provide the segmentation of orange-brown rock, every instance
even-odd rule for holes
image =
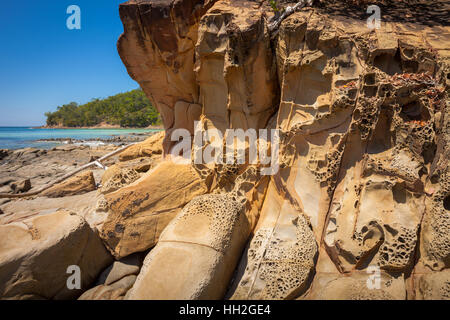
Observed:
[[[92,171],[84,171],[48,189],[42,193],[42,195],[50,198],[54,198],[75,195],[86,193],[92,191],[96,189],[96,185],[93,173]]]
[[[200,101],[199,97],[198,88],[193,71],[194,63],[194,47],[197,40],[197,31],[200,18],[216,0],[184,0],[140,1],[130,1],[120,5],[119,11],[121,19],[124,25],[124,31],[118,42],[118,51],[131,77],[140,83],[142,88],[157,109],[160,113],[166,130],[175,128],[174,106],[179,100],[188,104],[196,104]],[[189,118],[195,118],[198,114],[197,108],[186,108],[183,112],[188,113]],[[166,153],[171,144],[166,137]]]
[[[107,216],[101,231],[101,236],[110,250],[116,258],[124,257],[132,253],[143,251],[154,246],[157,242],[160,234],[166,226],[183,207],[187,203],[196,196],[206,193],[209,189],[191,165],[176,164],[170,161],[163,161],[153,169],[146,173],[139,179],[133,183],[116,191],[105,195],[106,205],[108,209]]]

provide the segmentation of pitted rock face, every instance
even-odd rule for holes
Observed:
[[[109,174],[111,175],[109,179],[105,180],[100,190],[100,192],[104,194],[112,192],[117,190],[133,182],[139,178],[139,174],[134,169],[126,168],[122,169],[119,167],[112,168],[114,172]]]
[[[129,1],[120,8],[125,30],[119,41],[119,52],[131,76],[138,81],[161,113],[167,133],[163,147],[166,154],[172,145],[168,137],[174,129],[184,128],[193,134],[193,121],[199,120],[203,129],[216,128],[223,132],[231,128],[254,129],[267,128],[280,130],[280,170],[263,183],[257,166],[229,164],[212,166],[196,163],[195,168],[213,196],[226,194],[242,205],[253,232],[243,254],[237,254],[240,262],[228,291],[228,297],[260,299],[302,298],[307,299],[419,299],[439,296],[446,299],[444,275],[450,266],[449,231],[450,192],[448,170],[449,146],[449,90],[450,80],[449,27],[442,23],[442,13],[447,12],[443,1],[431,2],[429,12],[435,19],[424,25],[424,11],[418,7],[407,9],[418,11],[408,23],[396,15],[405,5],[398,2],[385,12],[380,30],[370,30],[366,25],[365,0],[352,7],[345,1],[316,1],[314,6],[294,13],[281,22],[277,30],[271,33],[267,27],[277,16],[267,1],[202,1],[198,0],[160,1]],[[206,213],[211,211],[200,199],[184,208],[201,207],[204,213],[192,216],[192,225],[205,226],[214,225]],[[366,290],[367,269],[379,268],[383,285],[374,291]],[[172,242],[170,252],[156,248],[149,256],[163,255],[167,261],[180,261],[183,251]],[[196,233],[177,219],[177,234]],[[294,2],[278,1],[280,9]],[[190,259],[185,258],[183,268],[189,268]],[[174,283],[169,292],[177,292]]]
[[[416,290],[417,297],[424,300],[450,300],[450,270],[447,269],[443,271],[427,274],[420,277],[418,283]]]
[[[235,283],[229,293],[232,299],[283,299],[296,297],[305,290],[314,265],[317,254],[317,245],[312,231],[306,218],[302,215],[298,215],[289,203],[285,200],[273,198],[275,192],[274,188],[269,186],[268,196],[271,202],[266,202],[262,210],[262,216],[247,250],[244,254],[246,259],[242,261],[235,279]]]

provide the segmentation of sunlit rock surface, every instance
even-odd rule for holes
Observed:
[[[136,0],[122,4],[119,12],[125,29],[118,42],[118,51],[131,77],[138,82],[162,116],[166,134],[156,135],[124,152],[117,163],[105,172],[95,208],[89,214],[105,246],[121,264],[132,254],[146,255],[142,265],[135,263],[114,282],[99,281],[80,299],[449,299],[450,237],[449,133],[450,29],[444,21],[449,9],[443,1],[425,1],[428,7],[410,6],[406,12],[403,2],[389,1],[379,29],[369,29],[366,21],[367,0],[351,6],[344,1],[319,1],[287,17],[276,30],[270,31],[269,25],[278,17],[267,1],[223,0]],[[270,144],[270,151],[279,146],[279,169],[271,175],[263,175],[261,163],[206,164],[180,163],[170,153],[176,143],[170,139],[175,129],[185,129],[194,137],[196,120],[200,129],[216,129],[226,135],[226,129],[279,129],[280,145]],[[295,2],[279,1],[280,9]],[[265,144],[261,138],[254,145]]]

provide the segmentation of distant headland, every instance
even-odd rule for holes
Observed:
[[[158,112],[145,95],[141,89],[137,89],[128,92],[122,93],[103,99],[94,99],[86,104],[80,105],[74,102],[57,107],[57,111],[45,113],[46,118],[46,124],[37,128],[76,129],[98,128],[99,129],[139,128],[162,129],[161,119]]]

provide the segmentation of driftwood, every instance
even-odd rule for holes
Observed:
[[[88,168],[93,166],[97,166],[105,170],[107,167],[101,164],[101,161],[105,160],[117,154],[122,152],[131,146],[136,144],[138,142],[135,142],[119,148],[101,157],[96,160],[86,164],[75,170],[50,183],[39,189],[31,192],[26,193],[12,194],[4,193],[0,193],[0,198],[20,198],[32,196],[36,195],[63,181],[72,176]]]
[[[279,18],[275,21],[269,25],[269,31],[272,32],[276,31],[283,20],[289,16],[297,10],[301,9],[302,8],[307,5],[311,7],[314,1],[315,0],[301,0],[292,7],[288,6]]]

